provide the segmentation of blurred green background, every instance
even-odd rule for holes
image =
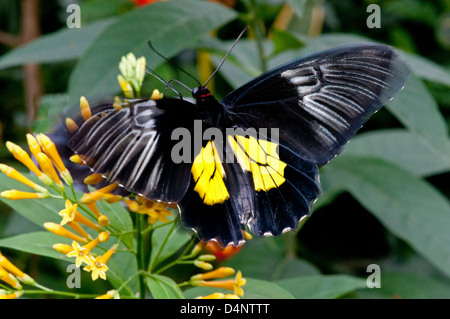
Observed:
[[[120,93],[116,78],[120,57],[131,51],[137,56],[146,55],[148,64],[166,80],[177,79],[191,87],[196,85],[194,81],[160,58],[145,45],[150,38],[158,50],[203,82],[210,75],[241,30],[247,25],[253,27],[238,44],[210,86],[218,99],[267,69],[309,52],[341,44],[365,41],[374,41],[389,44],[404,51],[406,60],[412,70],[410,81],[399,96],[371,118],[340,156],[320,170],[325,195],[316,203],[313,215],[302,224],[300,230],[275,238],[255,239],[248,242],[239,253],[223,263],[242,270],[244,276],[276,282],[297,297],[338,298],[450,298],[450,145],[448,131],[450,115],[450,0],[382,0],[378,1],[336,0],[274,0],[210,1],[200,8],[195,0],[182,0],[140,5],[128,0],[22,0],[1,0],[0,9],[0,162],[15,165],[4,144],[8,140],[25,145],[25,135],[32,127],[34,132],[49,131],[59,120],[65,106],[75,104],[80,95],[91,97]],[[64,285],[64,266],[52,259],[6,249],[13,259],[32,275],[57,286]],[[5,204],[0,202],[0,239],[40,228],[14,212]],[[368,289],[365,284],[370,263],[381,266],[381,289]],[[67,21],[73,18],[66,8],[73,2],[81,7],[81,28],[68,28]],[[373,12],[366,12],[371,3],[380,7],[381,28],[368,28],[366,21]],[[160,82],[148,75],[144,85],[150,93],[153,88],[164,89]],[[289,288],[286,279],[298,277],[297,289]],[[104,287],[92,286],[92,290],[102,292]],[[191,94],[179,87],[184,97]],[[166,5],[177,9],[168,11]]]

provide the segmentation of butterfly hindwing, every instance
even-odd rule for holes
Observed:
[[[229,122],[243,127],[280,128],[280,143],[305,159],[323,166],[340,152],[342,148],[369,117],[395,96],[403,87],[409,75],[410,71],[398,51],[388,46],[373,44],[360,44],[358,45],[348,45],[319,52],[301,58],[266,73],[237,89],[224,98],[222,102],[225,108],[225,113]]]

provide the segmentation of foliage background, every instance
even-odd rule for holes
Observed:
[[[257,285],[259,279],[275,283],[270,291],[253,291],[253,296],[311,298],[450,298],[450,212],[449,193],[450,146],[448,132],[450,116],[450,0],[388,0],[373,1],[349,0],[249,0],[237,1],[232,8],[197,0],[176,0],[139,7],[127,0],[41,1],[39,8],[41,36],[31,43],[15,47],[5,34],[13,35],[21,33],[21,4],[15,0],[3,0],[0,4],[0,82],[0,161],[13,165],[4,144],[7,139],[23,145],[30,120],[34,131],[48,131],[58,121],[63,108],[76,102],[80,95],[92,96],[118,93],[117,77],[119,57],[131,51],[137,56],[145,55],[149,65],[167,80],[175,78],[192,87],[194,82],[155,55],[145,44],[150,38],[156,48],[203,82],[213,70],[208,61],[216,65],[244,26],[250,24],[252,28],[245,39],[240,41],[211,85],[218,99],[266,69],[311,51],[340,44],[362,41],[375,41],[390,44],[402,50],[414,73],[400,96],[371,118],[341,155],[320,170],[325,195],[316,203],[313,215],[302,224],[300,231],[287,234],[279,238],[253,239],[236,255],[223,263],[239,269]],[[39,225],[19,214],[4,203],[0,203],[0,243],[15,262],[37,279],[51,286],[64,288],[66,261],[23,253],[9,241],[9,237],[41,229]],[[24,82],[27,73],[24,66],[32,62],[39,63],[42,95],[34,105],[40,107],[36,119],[26,104]],[[81,5],[82,29],[68,29],[66,7],[70,2]],[[373,2],[381,7],[381,29],[368,29],[366,8]],[[378,264],[381,268],[381,289],[367,289],[368,264]],[[82,286],[85,291],[104,292],[109,283]],[[148,76],[144,87],[163,89],[162,84]],[[2,188],[11,188],[2,180]],[[196,295],[200,289],[186,294]],[[192,270],[179,268],[179,272]]]

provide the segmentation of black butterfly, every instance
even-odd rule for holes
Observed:
[[[202,241],[215,240],[224,247],[229,244],[240,245],[244,240],[241,225],[247,225],[256,236],[277,235],[298,227],[299,221],[310,213],[312,204],[322,194],[317,169],[336,156],[367,119],[395,96],[404,86],[410,73],[399,52],[389,46],[374,44],[359,44],[338,47],[307,55],[265,73],[227,95],[221,102],[217,101],[203,85],[191,91],[196,103],[179,98],[164,98],[157,100],[131,99],[121,108],[113,107],[113,102],[102,104],[92,108],[92,115],[86,122],[80,117],[75,119],[79,129],[74,132],[68,131],[68,145],[76,154],[81,154],[93,171],[104,175],[108,182],[118,183],[127,190],[153,200],[176,203],[180,210],[182,225],[194,230]],[[194,136],[200,124],[201,136],[214,128],[217,134],[199,143]],[[180,150],[180,135],[173,135],[176,131],[187,134],[191,149]],[[174,160],[174,155],[179,155],[184,161]],[[273,131],[278,128],[278,134],[268,134]],[[232,150],[224,155],[223,150]]]

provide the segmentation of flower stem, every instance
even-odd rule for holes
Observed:
[[[142,232],[142,228],[145,216],[140,214],[136,214],[136,220],[137,236],[136,241],[137,239],[137,254],[136,254],[138,269],[139,272],[145,269],[145,264],[144,255],[145,257],[144,249]],[[143,299],[145,298],[145,289],[144,276],[141,274],[139,277],[139,282],[140,298]]]
[[[177,218],[175,218],[173,223],[172,224],[171,228],[166,236],[157,253],[149,266],[148,270],[150,273],[153,268],[154,268],[155,264],[164,248],[169,238],[173,232],[175,228],[176,222],[178,220],[178,216]]]

